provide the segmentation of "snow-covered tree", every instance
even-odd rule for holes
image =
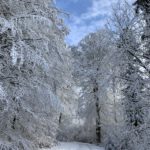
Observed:
[[[88,128],[88,124],[89,125],[89,129],[93,129],[88,131],[91,133],[87,133],[87,136],[89,136],[89,139],[92,139],[91,135],[92,137],[93,135],[93,141],[97,142],[101,142],[102,118],[101,119],[102,114],[103,100],[99,99],[101,91],[100,83],[100,79],[102,72],[101,67],[101,63],[104,57],[108,52],[109,48],[111,48],[111,45],[110,36],[107,30],[100,30],[95,33],[91,33],[80,42],[77,48],[72,48],[73,54],[75,59],[74,66],[74,77],[81,88],[81,96],[79,102],[79,112],[82,117],[82,118],[86,118],[85,120],[86,124],[85,128]],[[95,134],[94,132],[95,129]]]
[[[144,24],[142,18],[136,16],[133,9],[130,5],[126,3],[116,5],[118,6],[113,10],[113,16],[111,19],[113,27],[114,38],[119,56],[116,60],[116,64],[120,69],[119,73],[119,77],[121,80],[122,99],[122,103],[124,108],[125,124],[122,131],[120,129],[121,135],[118,131],[118,141],[113,139],[117,144],[116,149],[149,149],[149,141],[148,143],[149,136],[148,125],[149,115],[148,111],[149,107],[148,97],[148,89],[149,83],[147,84],[149,80],[149,69],[147,64],[144,60],[144,55],[143,43],[140,38],[143,32],[143,28]],[[145,117],[147,113],[148,117]]]
[[[64,37],[67,33],[66,27],[64,25],[62,19],[58,18],[59,10],[54,5],[53,0],[1,0],[0,3],[0,109],[0,149],[13,149],[17,150],[30,149],[30,150],[50,146],[55,142],[59,121],[59,115],[62,110],[61,106],[62,101],[60,99],[61,97],[59,93],[63,86],[69,84],[70,81],[65,79],[68,75],[69,77],[68,58],[66,54],[68,50],[64,42]]]

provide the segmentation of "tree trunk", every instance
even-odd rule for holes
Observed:
[[[96,80],[94,80],[94,86],[93,90],[95,103],[96,109],[96,139],[97,143],[101,143],[101,129],[100,114],[100,107],[99,103],[98,90],[98,84]]]

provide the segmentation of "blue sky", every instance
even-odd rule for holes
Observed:
[[[97,30],[97,29],[104,28],[105,25],[108,18],[111,14],[111,9],[112,5],[118,2],[118,0],[56,0],[56,6],[61,9],[70,14],[70,17],[65,19],[66,23],[70,30],[70,34],[68,35],[66,39],[68,43],[72,45],[76,45],[84,36],[91,32],[93,32]],[[128,0],[129,2],[133,2],[135,0]],[[122,1],[124,0],[120,0]]]

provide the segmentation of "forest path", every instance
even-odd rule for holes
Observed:
[[[60,142],[57,146],[53,147],[50,149],[41,149],[44,150],[104,150],[104,148],[96,146],[96,145],[86,143],[72,142]]]

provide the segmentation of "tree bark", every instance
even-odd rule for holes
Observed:
[[[100,119],[101,121],[100,114],[100,107],[99,103],[98,90],[98,84],[96,80],[94,80],[94,86],[93,90],[95,103],[96,109],[96,139],[97,143],[101,143],[101,124]]]

